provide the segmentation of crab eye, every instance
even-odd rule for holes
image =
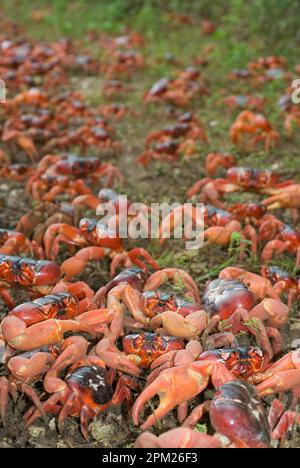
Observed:
[[[263,351],[261,349],[257,348],[253,349],[252,352],[256,354],[260,357],[262,358],[264,355]]]
[[[267,184],[269,181],[269,177],[266,175],[262,175],[260,178],[260,182],[263,184]]]
[[[221,356],[221,358],[225,361],[229,359],[231,355],[230,353],[222,353]]]

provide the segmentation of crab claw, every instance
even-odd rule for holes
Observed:
[[[183,217],[197,227],[204,228],[203,223],[203,208],[192,207],[188,212],[184,205],[179,205],[166,216],[162,221],[157,236],[160,240],[160,245],[163,245],[167,239],[169,239],[178,227],[182,226],[183,221]]]
[[[1,322],[2,334],[7,343],[13,348],[18,350],[27,351],[47,345],[55,344],[61,342],[65,333],[69,331],[78,332],[85,332],[93,335],[94,334],[86,324],[71,320],[60,320],[50,319],[46,321],[35,324],[27,328],[25,322],[16,316],[8,316]]]
[[[132,413],[134,425],[138,425],[140,414],[146,402],[158,394],[160,401],[159,405],[155,411],[148,417],[145,423],[141,426],[142,430],[146,430],[153,425],[175,407],[192,399],[207,387],[208,379],[208,375],[201,372],[201,364],[197,363],[200,369],[193,369],[193,363],[165,370],[159,374],[157,378],[149,385],[142,392],[137,399],[133,407]]]
[[[300,186],[293,186],[296,188],[292,189],[292,188],[288,191],[268,198],[263,201],[263,203],[267,208],[269,210],[274,210],[282,208],[300,208]]]
[[[141,370],[132,362],[125,356],[112,352],[107,351],[103,352],[97,353],[99,356],[108,367],[123,372],[125,372],[131,375],[138,376],[141,372]]]
[[[274,393],[281,393],[292,389],[292,388],[300,385],[300,374],[299,370],[290,370],[282,371],[274,373],[274,375],[258,385],[257,388],[260,397],[264,397]]]
[[[257,300],[263,299],[268,296],[273,299],[281,301],[279,296],[274,289],[271,282],[266,278],[261,277],[261,276],[236,267],[228,267],[221,271],[219,275],[219,279],[237,280],[245,284],[252,293],[253,293]]]
[[[268,325],[272,327],[280,328],[287,322],[289,315],[289,307],[282,303],[281,301],[269,298],[270,299],[265,299],[251,310],[251,317],[259,318],[263,323],[266,319],[268,321]]]
[[[137,358],[136,363],[131,361],[128,357],[120,353],[116,346],[111,342],[109,338],[104,338],[96,345],[96,353],[99,357],[108,367],[137,376],[142,372],[136,365],[139,359],[137,355],[136,358]]]
[[[135,448],[220,448],[223,446],[221,439],[186,428],[179,427],[166,432],[157,437],[153,434],[149,432],[144,432],[139,436],[134,445]]]
[[[284,392],[288,390],[298,390],[300,383],[300,349],[293,351],[284,356],[267,370],[266,375],[270,377],[258,384],[256,388],[258,392],[260,397],[263,397],[275,393],[279,393]]]
[[[159,269],[159,265],[155,262],[150,254],[145,249],[141,248],[134,248],[128,252],[128,256],[131,262],[135,265],[140,268],[145,272],[149,271],[144,261],[139,258],[140,257],[146,261],[154,270],[158,270]]]
[[[7,366],[13,376],[22,382],[27,383],[34,379],[34,378],[44,374],[50,367],[54,364],[55,360],[54,356],[47,352],[37,352],[28,358],[21,356],[15,356],[9,359]]]
[[[189,363],[195,360],[202,352],[202,347],[199,341],[191,340],[187,344],[185,349],[181,350],[171,351],[162,355],[155,360],[150,367],[151,370],[156,369],[162,365],[168,363],[172,364],[172,367]]]
[[[179,314],[175,312],[171,311],[167,311],[152,318],[150,324],[153,329],[157,329],[159,326],[162,326],[163,333],[168,335],[177,337],[182,338],[189,339],[197,337],[206,328],[207,324],[207,315],[204,310],[200,310],[190,314],[185,318]]]
[[[150,367],[151,371],[147,379],[147,384],[150,384],[163,370],[168,368],[190,363],[196,360],[198,356],[202,353],[202,348],[201,343],[195,340],[190,340],[187,345],[185,349],[181,350],[171,351],[166,353],[154,360]]]
[[[122,264],[125,268],[129,268],[134,265],[141,269],[144,273],[148,273],[148,269],[147,262],[153,269],[158,270],[160,266],[155,262],[151,255],[145,249],[141,248],[135,248],[126,253],[126,251],[112,255],[111,270],[111,277],[114,278],[117,273],[117,268]]]

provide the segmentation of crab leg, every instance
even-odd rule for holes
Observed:
[[[196,302],[200,302],[198,287],[197,285],[188,273],[183,270],[174,268],[166,268],[166,269],[156,272],[147,280],[144,289],[145,291],[150,290],[154,290],[158,289],[161,285],[170,280],[175,284],[181,284],[187,288],[189,293],[191,293],[195,301]]]

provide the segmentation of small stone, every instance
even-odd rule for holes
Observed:
[[[63,441],[59,441],[58,443],[57,441],[56,447],[59,448],[69,448],[69,446]]]
[[[55,418],[52,418],[49,422],[48,424],[49,428],[52,432],[55,432],[56,430],[56,425]]]
[[[23,192],[17,189],[14,189],[13,191],[12,189],[8,195],[7,202],[7,206],[11,207],[15,207],[20,203],[20,199],[24,198],[24,196]]]
[[[12,448],[13,444],[11,440],[10,443],[6,440],[3,439],[0,443],[0,448]]]
[[[30,426],[28,430],[30,437],[35,438],[45,437],[46,433],[45,428],[36,426]]]
[[[103,422],[99,421],[95,421],[89,425],[89,431],[92,436],[96,441],[100,442],[105,446],[109,447],[111,443],[112,439],[116,434],[115,426],[112,424],[103,424]]]
[[[9,186],[6,184],[1,184],[0,186],[0,190],[3,191],[8,191],[9,190]]]

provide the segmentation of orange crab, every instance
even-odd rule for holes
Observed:
[[[60,280],[61,274],[59,265],[53,262],[42,260],[34,260],[30,258],[23,258],[14,256],[0,255],[0,294],[8,305],[8,306],[13,307],[13,300],[7,289],[11,288],[22,289],[27,289],[28,291],[42,296],[48,294],[56,283]]]
[[[238,191],[255,192],[265,194],[286,194],[293,196],[294,181],[292,180],[280,181],[280,175],[275,172],[267,170],[258,170],[246,167],[232,167],[227,170],[227,177],[214,179],[208,178],[200,179],[188,190],[187,195],[189,199],[201,191],[201,196],[200,201],[213,204],[218,208],[225,209],[225,204],[220,201],[220,195],[233,193]],[[269,202],[264,201],[263,204],[267,204]]]
[[[223,102],[224,104],[229,110],[231,113],[234,109],[238,109],[240,108],[244,109],[248,109],[255,112],[261,112],[263,109],[265,103],[264,99],[257,96],[241,95],[232,95],[225,98],[224,98]]]
[[[90,178],[93,183],[103,177],[107,177],[107,185],[110,186],[117,180],[122,183],[123,181],[123,175],[116,167],[109,163],[102,164],[98,158],[94,157],[80,157],[73,155],[68,155],[64,157],[53,155],[46,155],[40,162],[36,170],[29,180],[27,186],[27,191],[32,195],[34,199],[52,202],[61,193],[67,191],[77,194],[91,194],[91,191],[82,179],[85,178]]]
[[[83,271],[89,261],[102,259],[107,253],[112,257],[111,272],[113,277],[119,264],[124,264],[127,268],[133,263],[146,269],[145,265],[139,257],[144,258],[155,270],[159,267],[147,251],[141,248],[135,248],[127,252],[123,250],[123,243],[121,238],[112,230],[107,230],[100,220],[84,218],[79,221],[79,228],[66,224],[53,224],[47,228],[44,238],[46,258],[53,258],[58,254],[60,241],[72,246],[73,245],[81,247],[81,250],[63,262],[61,270],[67,280]]]
[[[279,143],[279,136],[278,132],[274,130],[266,118],[261,114],[257,114],[251,111],[245,110],[240,113],[230,129],[230,137],[233,143],[237,145],[241,144],[244,139],[248,137],[248,144],[251,148],[261,141],[264,141],[265,150],[268,151]]]

